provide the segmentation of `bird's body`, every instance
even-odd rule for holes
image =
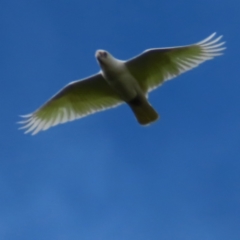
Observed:
[[[136,97],[138,93],[142,92],[142,91],[139,86],[136,79],[132,76],[125,65],[123,61],[120,61],[111,56],[108,52],[107,55],[109,59],[105,64],[101,62],[101,59],[99,62],[100,66],[102,70],[101,73],[106,81],[109,85],[120,97],[123,101],[127,102],[131,100]],[[100,60],[99,54],[100,56],[102,52],[100,49],[96,54],[96,58]]]
[[[134,77],[129,71],[126,66],[124,61],[119,61],[121,60],[116,59],[107,52],[100,50],[96,52],[96,57],[99,63],[102,70],[101,74],[102,74],[104,78],[112,89],[116,92],[123,101],[127,103],[134,113],[136,118],[141,125],[146,125],[158,119],[158,115],[156,111],[152,107],[147,100],[145,94],[139,85],[137,80]],[[101,56],[103,56],[106,52],[108,60],[104,62],[101,61]]]
[[[115,58],[109,53],[103,50],[96,51],[96,57],[101,69],[99,73],[82,80],[76,81],[69,84],[61,90],[41,107],[33,113],[25,116],[26,120],[21,122],[27,130],[26,133],[31,132],[35,134],[42,130],[45,130],[52,126],[86,116],[95,112],[100,111],[117,106],[124,103],[128,104],[132,110],[140,124],[147,125],[158,119],[158,114],[150,104],[147,98],[147,93],[159,86],[165,81],[173,78],[197,66],[203,62],[211,59],[222,54],[221,51],[226,48],[218,48],[225,43],[218,43],[222,36],[214,39],[215,34],[196,44],[181,47],[150,49],[135,57],[127,61],[122,61]]]

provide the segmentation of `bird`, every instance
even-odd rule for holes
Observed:
[[[98,73],[84,79],[71,82],[63,88],[33,113],[21,116],[25,120],[18,122],[22,125],[21,129],[25,129],[25,133],[30,133],[34,135],[49,128],[63,123],[81,118],[97,112],[116,107],[124,103],[128,105],[132,111],[140,125],[145,126],[149,125],[154,122],[160,117],[157,111],[153,108],[148,100],[148,93],[161,85],[166,81],[174,78],[183,73],[196,67],[202,63],[215,57],[223,54],[224,46],[225,42],[221,42],[222,36],[217,37],[215,32],[208,37],[201,41],[194,44],[182,46],[163,48],[154,48],[146,50],[140,54],[126,61],[119,60],[107,51],[103,50],[97,50],[95,56],[101,70]]]

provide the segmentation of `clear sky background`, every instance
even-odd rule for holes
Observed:
[[[47,1],[1,0],[0,5],[0,90],[1,98],[0,153],[0,240],[7,240],[156,240],[240,240],[240,65],[239,0],[167,0],[117,0],[69,0]],[[227,49],[224,55],[176,78],[150,94],[150,102],[161,115],[161,120],[148,127],[138,125],[130,109],[125,105],[115,109],[99,113],[80,120],[52,128],[35,136],[25,135],[18,128],[19,115],[32,112],[70,81],[86,77],[100,71],[94,56],[97,49],[106,49],[119,59],[128,59],[148,48],[182,45],[198,42],[216,31],[225,38]]]

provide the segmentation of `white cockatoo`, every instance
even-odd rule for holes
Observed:
[[[150,104],[147,98],[147,94],[167,80],[171,79],[195,67],[204,62],[222,54],[224,42],[219,42],[222,36],[215,38],[216,32],[202,41],[195,44],[177,47],[148,49],[139,55],[127,61],[122,61],[115,58],[108,52],[104,50],[98,50],[95,55],[101,69],[100,72],[85,79],[71,82],[33,113],[23,116],[26,120],[19,122],[25,126],[21,127],[27,129],[25,133],[31,132],[32,136],[42,130],[46,130],[51,127],[59,124],[78,119],[93,113],[115,107],[125,103],[131,108],[138,122],[142,125],[147,125],[155,121],[159,118],[158,114]]]

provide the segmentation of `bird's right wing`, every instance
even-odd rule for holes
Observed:
[[[26,119],[20,123],[25,125],[21,128],[25,128],[28,130],[24,133],[32,132],[32,136],[42,130],[46,130],[50,127],[54,126],[58,124],[84,117],[90,114],[120,105],[122,101],[119,97],[111,88],[104,79],[100,73],[90,77],[86,79],[73,82],[69,84],[60,91],[48,101],[44,105],[34,112],[30,114],[24,116]]]
[[[150,49],[145,51],[141,54],[125,62],[126,66],[130,72],[135,78],[138,82],[144,92],[146,93],[154,89],[159,86],[165,81],[173,78],[195,67],[204,62],[222,54],[222,52],[225,48],[220,48],[225,42],[219,42],[222,36],[214,39],[215,33],[200,42],[195,44],[185,46],[168,48],[162,48]]]

